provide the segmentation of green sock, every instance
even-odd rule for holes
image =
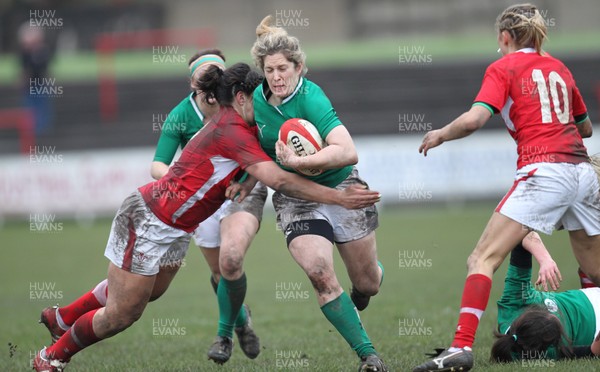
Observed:
[[[239,279],[231,281],[221,277],[218,288],[217,293],[219,308],[219,318],[218,331],[217,333],[219,336],[232,338],[234,325],[242,307],[246,292],[246,278],[245,273]]]
[[[236,319],[234,325],[236,328],[241,327],[242,327],[248,323],[246,308],[242,306]],[[217,294],[218,287],[218,283],[215,281],[213,276],[211,274],[210,278],[210,282],[212,287],[213,287],[215,294]]]
[[[369,338],[364,329],[354,305],[347,294],[344,291],[339,297],[321,307],[322,311],[326,317],[335,327],[359,357],[364,357],[373,354],[377,354]]]
[[[377,261],[378,266],[381,268],[382,276],[381,274],[380,286],[380,288],[382,284],[384,279],[384,268],[381,262],[379,261]]]

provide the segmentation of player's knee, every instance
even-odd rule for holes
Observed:
[[[468,272],[477,271],[480,267],[482,262],[481,260],[481,256],[474,252],[469,255],[469,256],[466,263]]]
[[[149,299],[149,302],[152,302],[157,300],[158,299],[164,294],[165,290],[166,289],[161,289],[159,290],[155,290],[151,295]]]
[[[132,325],[136,321],[140,318],[143,312],[143,308],[142,310],[122,311],[118,313],[108,314],[105,320],[108,329],[108,333],[112,335],[123,331]]]
[[[225,255],[222,251],[220,262],[220,269],[221,273],[225,278],[230,280],[241,275],[242,271],[243,259],[243,255],[237,252],[229,252]]]
[[[321,268],[315,268],[307,273],[310,280],[316,292],[321,295],[334,292],[339,286],[335,278],[335,274],[331,271]]]

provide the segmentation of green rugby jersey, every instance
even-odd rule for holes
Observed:
[[[164,122],[153,160],[169,165],[172,161],[179,146],[184,147],[187,143],[203,126],[204,117],[199,108],[194,100],[194,93],[192,93],[181,101],[169,114]]]
[[[594,340],[596,325],[596,315],[592,304],[583,291],[590,290],[569,290],[561,293],[537,291],[531,283],[531,277],[532,271],[531,267],[518,267],[511,264],[508,269],[505,281],[504,291],[501,298],[497,303],[498,307],[498,331],[506,334],[511,324],[529,305],[536,304],[543,305],[560,319],[566,334],[572,342],[572,346],[581,346],[590,345]],[[546,356],[547,358],[558,359],[556,351],[552,347]]]
[[[269,88],[266,79],[254,92],[254,112],[259,134],[259,141],[264,151],[276,162],[275,144],[278,139],[280,126],[287,120],[293,118],[299,118],[307,120],[315,126],[324,140],[332,129],[342,124],[328,98],[319,86],[305,78],[301,77],[295,90],[290,96],[283,100],[279,106],[274,106],[268,103]],[[334,187],[348,177],[352,170],[352,166],[346,166],[341,168],[328,170],[317,176],[310,176],[300,175],[325,186]],[[285,167],[278,163],[281,168],[287,171],[296,172],[292,169]]]

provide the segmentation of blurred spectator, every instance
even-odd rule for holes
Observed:
[[[46,43],[44,29],[40,27],[33,27],[28,23],[24,23],[19,29],[18,33],[20,61],[22,68],[22,81],[21,86],[23,90],[24,105],[33,110],[36,134],[44,134],[52,127],[52,108],[49,101],[51,84],[47,76],[48,66],[52,57],[50,50]]]

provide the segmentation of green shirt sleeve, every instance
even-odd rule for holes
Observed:
[[[162,131],[157,146],[154,158],[153,160],[161,162],[165,164],[170,165],[179,146],[183,147],[186,141],[182,137],[181,131],[177,130],[179,127],[174,119],[175,118],[180,118],[181,115],[172,115],[175,111],[174,109],[167,117],[163,126]]]
[[[538,292],[531,284],[531,278],[532,268],[522,268],[511,265],[509,265],[505,280],[504,290],[500,299],[497,303],[498,307],[498,329],[501,333],[505,333],[513,321],[520,315],[524,308],[531,304],[540,302],[540,296]]]

